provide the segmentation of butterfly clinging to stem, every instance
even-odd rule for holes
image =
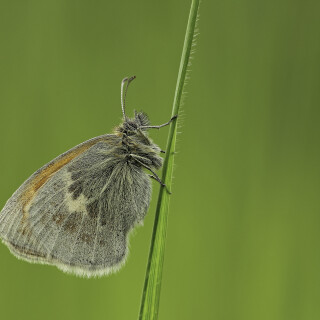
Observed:
[[[104,275],[117,270],[124,264],[128,251],[128,237],[131,230],[137,225],[142,223],[148,209],[151,197],[151,177],[159,182],[162,187],[166,187],[154,170],[161,169],[163,160],[160,156],[161,150],[148,136],[148,129],[165,127],[175,120],[177,116],[172,117],[167,123],[157,126],[150,125],[147,115],[141,112],[136,112],[133,118],[127,117],[125,110],[125,100],[129,84],[135,77],[122,79],[121,88],[121,104],[124,122],[114,129],[113,134],[105,134],[86,141],[62,154],[38,170],[22,184],[6,203],[0,214],[0,237],[14,255],[30,262],[54,265],[64,271],[88,277]]]

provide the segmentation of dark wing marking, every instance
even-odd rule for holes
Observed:
[[[125,260],[127,252],[127,239],[129,231],[138,223],[142,222],[150,202],[151,186],[148,177],[141,169],[126,161],[125,154],[121,146],[121,140],[115,135],[105,135],[88,141],[70,150],[57,158],[33,174],[16,192],[9,200],[0,215],[0,234],[4,241],[15,255],[24,259],[56,265],[63,270],[89,276],[94,275],[104,274],[120,267]]]

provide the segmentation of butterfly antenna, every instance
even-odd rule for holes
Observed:
[[[123,116],[125,121],[127,120],[127,117],[125,113],[125,101],[127,92],[130,82],[136,78],[136,76],[131,76],[133,77],[127,78],[127,77],[122,80],[121,85],[121,104]],[[124,89],[125,83],[126,85],[125,91]]]

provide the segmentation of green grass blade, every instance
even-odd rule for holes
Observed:
[[[154,320],[158,318],[160,296],[162,276],[167,228],[170,195],[165,188],[160,188],[156,212],[149,256],[139,317],[140,320]],[[172,116],[179,113],[185,80],[190,58],[191,50],[195,34],[195,29],[199,5],[199,0],[192,0],[189,17],[180,64],[175,94],[173,105]],[[174,160],[174,155],[176,143],[177,125],[178,118],[171,123],[167,142],[166,155],[163,166],[162,176],[162,180],[171,191]]]

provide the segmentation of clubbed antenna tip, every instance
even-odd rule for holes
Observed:
[[[133,76],[129,78],[128,77],[124,78],[121,83],[121,105],[122,109],[123,117],[126,122],[127,118],[127,117],[125,113],[125,101],[127,92],[130,82],[136,78],[136,76]],[[124,88],[125,84],[126,86],[125,91]]]

